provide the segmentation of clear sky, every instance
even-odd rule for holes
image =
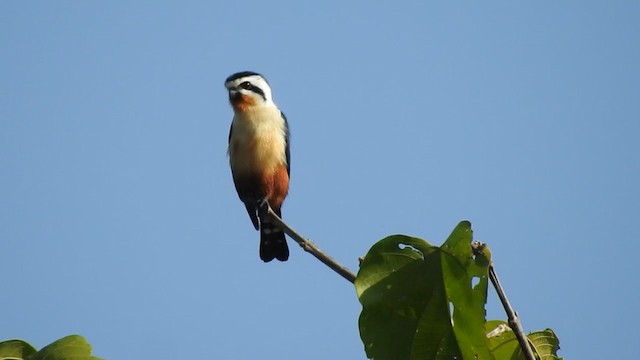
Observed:
[[[402,2],[348,1],[244,1],[172,2],[0,1],[0,308],[0,339],[23,338],[40,347],[73,332],[87,337],[98,356],[113,359],[365,359],[357,328],[360,307],[352,286],[292,243],[289,262],[263,264],[258,257],[258,237],[233,187],[225,151],[232,114],[222,82],[229,74],[243,70],[261,71],[270,81],[277,103],[288,116],[292,135],[291,191],[282,213],[290,224],[352,270],[373,243],[390,234],[403,233],[441,244],[460,219],[472,221],[476,239],[488,243],[510,300],[521,315],[526,331],[554,328],[566,359],[633,359],[638,332],[637,232],[640,216],[640,3],[632,1],[562,1],[479,3],[406,1]],[[493,294],[487,307],[490,319],[506,318]]]

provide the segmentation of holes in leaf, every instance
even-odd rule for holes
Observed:
[[[455,308],[454,304],[451,302],[449,302],[449,308],[451,319],[451,324],[453,325],[454,323],[453,316]]]
[[[421,259],[424,260],[424,254],[419,250],[413,246],[408,244],[400,243],[398,244],[398,248],[402,250],[407,249],[412,250],[416,253],[420,255]]]

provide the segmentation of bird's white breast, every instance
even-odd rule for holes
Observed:
[[[234,173],[256,173],[272,171],[278,166],[286,164],[286,126],[279,109],[275,107],[264,107],[235,114],[232,125],[232,130],[228,150],[231,167]]]

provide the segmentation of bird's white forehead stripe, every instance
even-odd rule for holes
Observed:
[[[239,88],[239,85],[244,82],[247,81],[259,88],[263,91],[266,99],[266,103],[272,103],[273,101],[271,89],[267,81],[262,76],[258,75],[250,75],[235,79],[224,84],[229,91],[234,90],[239,91],[242,93],[247,93],[247,90]]]
[[[262,76],[256,75],[251,75],[249,76],[241,77],[225,83],[225,85],[228,89],[235,88],[240,84],[246,81],[251,82],[252,84],[257,86],[264,90],[264,88],[269,88],[269,86],[267,82]]]

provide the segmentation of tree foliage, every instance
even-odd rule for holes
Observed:
[[[363,307],[359,320],[360,333],[367,356],[377,360],[440,360],[463,359],[486,360],[527,360],[515,334],[503,320],[486,321],[485,315],[491,258],[489,247],[472,243],[471,223],[464,221],[459,223],[442,246],[437,247],[421,239],[402,235],[390,236],[373,245],[362,262],[357,276],[337,263],[289,227],[276,215],[272,215],[288,234],[315,256],[348,280],[354,283],[357,295]],[[92,349],[88,342],[79,335],[69,335],[39,350],[23,340],[11,340],[0,342],[0,360],[98,360],[91,354]],[[527,339],[536,359],[553,360],[558,359],[559,341],[551,328],[527,334]],[[491,279],[498,289],[496,274],[491,271]],[[519,338],[525,343],[523,331],[518,330]]]
[[[9,340],[0,342],[0,360],[94,360],[101,360],[91,355],[92,349],[91,345],[82,337],[78,335],[71,335],[60,339],[46,346],[38,351],[30,344],[22,340]]]
[[[390,236],[378,242],[371,248],[362,262],[355,283],[356,292],[363,307],[359,320],[360,332],[367,356],[377,360],[396,359],[524,359],[514,335],[504,323],[487,322],[485,318],[485,308],[488,286],[488,267],[490,263],[490,251],[485,247],[482,253],[474,253],[472,246],[472,232],[470,222],[462,221],[441,247],[437,247],[421,239],[400,235]],[[533,333],[528,336],[539,358],[555,359],[559,341],[551,330]],[[493,330],[486,327],[503,325],[504,331],[494,337],[486,336]]]

